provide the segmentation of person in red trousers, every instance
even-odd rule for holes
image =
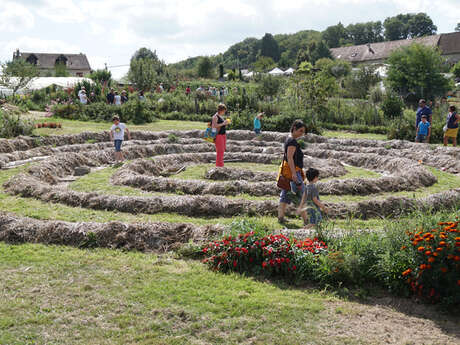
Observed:
[[[224,153],[226,149],[226,125],[228,125],[229,121],[224,119],[223,117],[227,109],[223,103],[219,104],[217,109],[217,113],[213,115],[212,120],[212,131],[217,134],[215,138],[216,156],[216,167],[224,167]]]

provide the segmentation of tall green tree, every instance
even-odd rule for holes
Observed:
[[[206,78],[212,78],[214,73],[213,69],[214,69],[213,65],[210,58],[206,56],[207,57],[202,57],[198,65],[197,69],[197,73],[199,77]]]
[[[389,65],[387,80],[390,86],[400,94],[404,95],[410,92],[415,94],[419,98],[430,98],[442,95],[451,87],[449,80],[444,77],[442,73],[442,67],[445,62],[438,49],[424,46],[420,44],[413,44],[396,51],[391,54],[387,61]]]
[[[128,79],[140,90],[147,91],[157,86],[162,80],[162,78],[167,78],[167,69],[165,64],[157,58],[156,53],[146,48],[142,48],[135,52],[130,61],[130,68],[128,74]]]
[[[270,33],[266,33],[263,37],[261,41],[261,50],[260,55],[263,56],[272,58],[275,62],[279,61],[281,55],[279,46],[277,42],[274,38]]]
[[[318,42],[316,41],[310,41],[307,45],[306,50],[300,51],[297,60],[298,67],[302,62],[307,61],[311,63],[312,65],[316,63],[316,61],[322,58],[332,58],[330,50],[325,41],[322,40]]]
[[[66,77],[70,76],[70,73],[69,73],[65,64],[66,63],[56,63],[55,65],[54,72],[54,76],[57,77]]]
[[[102,85],[106,83],[108,87],[109,86],[111,85],[112,78],[112,75],[110,71],[106,69],[97,69],[99,70],[92,71],[89,76],[90,79]]]
[[[322,38],[330,48],[334,48],[339,47],[345,43],[346,43],[348,39],[348,35],[347,31],[343,25],[340,21],[337,25],[327,27],[322,33]]]
[[[385,39],[389,41],[403,39],[419,37],[436,34],[437,29],[432,20],[426,13],[419,13],[415,14],[399,14],[396,16],[386,18],[384,22],[385,34]]]
[[[29,63],[22,59],[15,59],[15,60],[1,64],[2,72],[0,78],[0,84],[12,90],[14,95],[21,88],[27,89],[28,85],[34,78],[39,76],[39,72],[35,65]]]

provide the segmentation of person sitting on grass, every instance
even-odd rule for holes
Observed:
[[[318,225],[322,221],[322,217],[321,210],[325,213],[328,211],[324,204],[320,202],[319,192],[316,185],[319,179],[319,171],[313,168],[309,168],[306,172],[306,178],[308,182],[306,186],[299,206],[297,212],[300,213],[305,210],[304,206],[306,203],[306,209],[309,219],[309,224],[304,228],[310,228]]]
[[[422,115],[421,120],[418,125],[417,130],[416,142],[428,142],[431,134],[431,127],[430,122],[427,121],[427,115]]]
[[[258,114],[257,114],[255,118],[254,119],[254,131],[256,135],[260,135],[261,131],[261,118],[263,117],[264,113],[262,112]]]
[[[110,141],[114,141],[115,151],[115,160],[117,165],[122,163],[124,159],[121,149],[122,143],[124,139],[124,131],[126,130],[128,136],[128,140],[131,139],[129,131],[125,124],[120,122],[119,116],[113,116],[112,120],[113,124],[110,131]]]

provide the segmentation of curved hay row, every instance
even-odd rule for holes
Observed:
[[[99,223],[88,222],[82,223],[75,223],[60,221],[39,220],[31,218],[20,217],[0,212],[0,241],[11,243],[39,243],[76,246],[93,245],[100,247],[132,249],[143,251],[155,250],[160,251],[165,251],[173,249],[192,240],[201,242],[222,233],[224,228],[218,225],[206,226],[197,226],[186,223],[164,223],[160,222],[127,224],[119,222]]]

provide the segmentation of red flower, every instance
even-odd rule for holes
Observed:
[[[236,267],[237,266],[237,262],[235,259],[233,262],[233,267]]]

